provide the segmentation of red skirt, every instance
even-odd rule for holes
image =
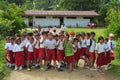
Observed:
[[[57,57],[58,62],[59,61],[63,61],[64,57],[64,50],[58,50]]]
[[[24,65],[25,64],[24,53],[25,52],[15,52],[15,65],[20,66]]]
[[[88,49],[84,48],[81,48],[80,52],[81,50],[80,56],[86,56],[86,50]]]
[[[56,56],[55,49],[50,50],[50,49],[47,50],[46,59],[47,61],[54,60],[55,61],[56,60]]]
[[[96,59],[96,57],[95,52],[89,52],[89,59]]]
[[[106,65],[111,62],[111,56],[110,51],[108,52],[106,52],[105,61],[105,65]]]
[[[79,51],[78,51],[74,53],[74,60],[77,61],[81,58],[80,57]]]
[[[74,56],[66,56],[65,59],[66,57],[66,62],[69,63],[73,63],[74,61]]]
[[[13,64],[15,61],[13,60],[15,60],[13,56],[15,54],[13,52],[9,50],[8,52],[9,60],[10,58],[9,63]]]
[[[45,48],[40,48],[39,51],[39,58],[43,58],[41,59],[45,58]]]
[[[100,67],[104,65],[105,63],[105,53],[104,52],[99,54],[98,53],[97,63],[96,61],[97,67]]]
[[[34,59],[40,58],[39,57],[39,49],[34,48]]]
[[[27,55],[27,61],[34,60],[34,53],[32,52],[28,52]]]

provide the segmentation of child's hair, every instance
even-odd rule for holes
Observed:
[[[80,32],[82,33],[80,34],[85,36],[86,35],[85,32]]]
[[[18,38],[18,40],[17,38],[15,42],[17,43],[19,40],[21,43],[21,38]]]
[[[29,36],[33,36],[33,33],[31,32],[27,34]]]
[[[74,38],[73,43],[76,41],[78,42],[78,39],[76,38]]]
[[[79,33],[77,33],[76,36],[81,36],[81,34]]]
[[[69,39],[69,34],[64,35],[67,36]]]
[[[86,33],[86,35],[90,37],[91,34],[90,33]]]
[[[36,33],[35,36],[40,36],[39,33]]]
[[[95,35],[95,32],[91,32],[91,35]]]
[[[16,33],[15,36],[20,37],[20,34]]]
[[[41,35],[47,34],[44,30],[41,34],[43,34]]]
[[[9,38],[10,40],[10,36],[7,36],[6,38],[6,42]]]
[[[103,39],[106,40],[108,43],[108,38]]]
[[[58,35],[59,38],[65,35],[60,34],[62,35]]]
[[[10,37],[10,40],[14,40],[14,37]]]
[[[98,41],[99,43],[100,40],[104,40],[103,36],[99,36]]]
[[[30,35],[29,40],[31,38],[33,40],[35,39],[31,36]]]

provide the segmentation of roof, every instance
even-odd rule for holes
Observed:
[[[84,16],[89,17],[98,16],[99,14],[94,11],[48,11],[34,10],[26,10],[24,14],[26,16]]]

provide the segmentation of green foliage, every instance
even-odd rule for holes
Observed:
[[[22,16],[24,9],[23,9],[19,7],[14,4],[9,4],[9,5],[4,11],[3,9],[1,13],[0,14],[0,34],[1,32],[3,36],[10,35],[12,35],[16,33],[19,33],[19,29],[20,30],[26,27],[25,23],[24,22],[24,18],[23,20]]]

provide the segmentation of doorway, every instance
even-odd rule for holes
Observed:
[[[60,21],[60,27],[63,23],[64,25],[64,17],[59,17]]]

